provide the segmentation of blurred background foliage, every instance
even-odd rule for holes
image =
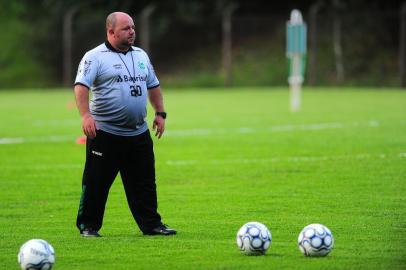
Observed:
[[[218,86],[223,84],[224,74],[221,61],[222,30],[221,25],[224,8],[233,2],[237,7],[232,18],[232,33],[233,85],[286,85],[288,72],[285,50],[285,26],[293,7],[301,10],[307,23],[311,7],[317,3],[320,7],[317,17],[317,38],[313,85],[352,85],[375,86],[399,86],[399,33],[401,1],[330,0],[297,1],[233,0],[207,1],[189,0],[148,1],[66,0],[18,0],[14,1],[0,0],[0,19],[4,30],[0,38],[0,88],[41,87],[61,86],[63,82],[63,26],[64,17],[70,10],[75,9],[72,27],[72,69],[71,80],[73,84],[77,66],[84,53],[103,42],[105,38],[105,18],[112,11],[124,11],[134,16],[137,29],[140,24],[140,13],[149,5],[154,6],[150,21],[150,42],[149,53],[163,85],[173,87],[196,86]],[[332,37],[332,16],[338,14],[341,25],[341,42],[345,75],[344,80],[337,80],[334,53]],[[138,33],[138,45],[143,33]]]

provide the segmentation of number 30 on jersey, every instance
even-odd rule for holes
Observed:
[[[131,95],[132,96],[137,97],[142,95],[142,93],[141,86],[137,85],[131,85],[130,87],[131,93],[130,91]]]

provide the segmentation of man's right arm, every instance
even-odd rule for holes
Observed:
[[[80,84],[76,84],[74,88],[75,96],[77,105],[80,115],[82,119],[82,128],[84,133],[87,137],[92,138],[96,137],[96,126],[95,121],[93,117],[90,113],[89,106],[89,89],[85,86]]]

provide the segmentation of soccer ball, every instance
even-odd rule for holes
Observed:
[[[52,267],[55,261],[55,255],[53,247],[49,243],[44,240],[38,239],[32,239],[23,244],[20,249],[18,255],[18,262],[20,265],[22,270],[48,270],[52,269]]]
[[[269,248],[271,243],[272,239],[271,233],[265,225],[258,222],[248,222],[241,227],[237,233],[237,237],[236,238],[239,249],[243,252],[248,255],[264,255]]]
[[[330,230],[325,226],[321,224],[310,224],[303,229],[300,233],[298,239],[298,245],[301,252],[306,256],[317,256],[315,257],[325,256],[330,253],[333,247],[334,243],[334,239],[332,234]]]

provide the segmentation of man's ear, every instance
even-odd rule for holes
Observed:
[[[109,29],[108,30],[109,35],[114,35],[114,30],[111,28]]]

